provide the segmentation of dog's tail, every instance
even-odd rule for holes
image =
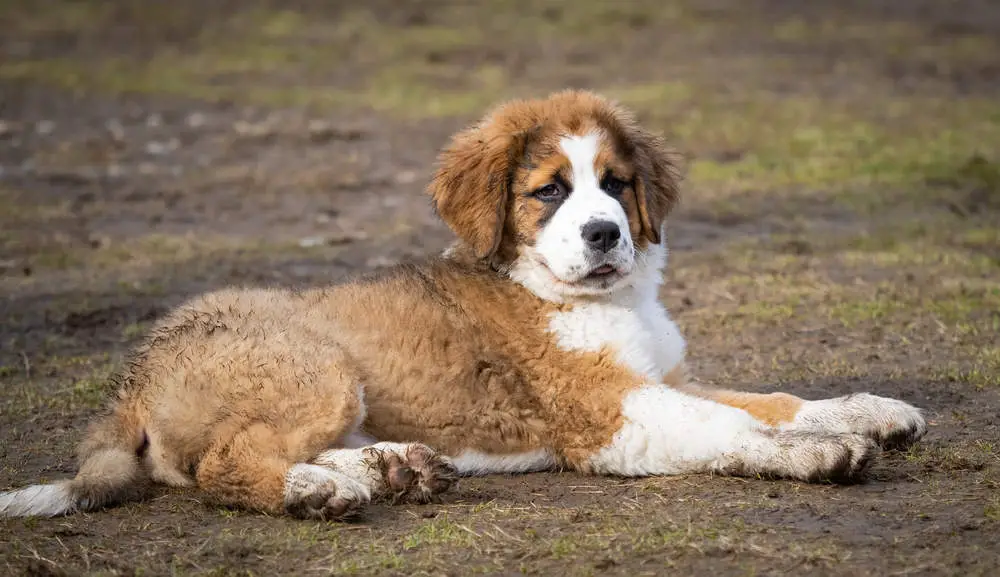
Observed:
[[[75,478],[51,484],[35,485],[0,494],[0,518],[42,516],[48,517],[98,509],[142,497],[148,485],[148,473],[140,463],[148,441],[137,411],[121,402],[111,414],[98,420],[91,426],[87,439],[79,448],[79,471]]]

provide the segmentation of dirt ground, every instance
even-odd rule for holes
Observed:
[[[663,297],[689,339],[692,367],[702,381],[755,390],[781,390],[813,398],[866,390],[926,407],[931,425],[927,439],[906,453],[886,453],[865,484],[842,486],[696,476],[644,479],[593,478],[570,473],[467,479],[439,505],[371,507],[357,524],[306,522],[221,509],[186,491],[164,491],[151,501],[62,519],[0,521],[0,573],[40,575],[281,574],[642,574],[998,575],[1000,565],[1000,5],[986,0],[841,2],[636,0],[629,2],[506,0],[479,3],[433,0],[193,2],[0,0],[0,490],[73,474],[73,447],[104,398],[106,378],[154,318],[192,294],[230,284],[313,285],[434,253],[450,239],[422,194],[436,152],[450,133],[504,98],[572,86],[600,90],[637,109],[644,123],[666,133],[687,159],[683,206],[670,220],[671,265]]]

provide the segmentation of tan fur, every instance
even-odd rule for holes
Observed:
[[[798,397],[785,393],[775,393],[761,394],[718,389],[690,384],[685,384],[681,389],[692,394],[724,404],[745,410],[757,419],[770,426],[778,426],[792,422],[805,401]]]
[[[421,269],[401,270],[373,284],[360,283],[329,291],[324,303],[336,325],[344,329],[344,344],[367,374],[366,398],[370,407],[364,429],[381,440],[418,440],[452,455],[466,448],[492,453],[512,453],[553,446],[569,466],[583,466],[581,455],[605,445],[621,424],[618,412],[622,396],[643,380],[615,363],[613,353],[589,354],[566,352],[554,347],[546,330],[548,314],[557,308],[532,296],[527,290],[511,282],[497,283],[495,273],[482,269],[471,269],[442,261]],[[412,330],[394,330],[403,317]]]

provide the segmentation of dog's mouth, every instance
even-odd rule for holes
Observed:
[[[590,271],[586,277],[587,278],[592,278],[597,279],[606,278],[618,272],[616,268],[610,265],[606,264],[597,267]]]
[[[600,264],[592,268],[585,274],[571,278],[563,278],[555,272],[541,255],[534,255],[535,262],[541,265],[553,281],[568,288],[577,290],[606,292],[616,286],[630,274],[628,266],[623,264],[618,265],[607,263]]]

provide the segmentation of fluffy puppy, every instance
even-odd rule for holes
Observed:
[[[427,499],[447,489],[459,474],[538,471],[560,467],[590,473],[634,476],[705,472],[815,480],[857,479],[882,445],[905,446],[925,434],[922,413],[904,402],[863,394],[811,402],[784,393],[752,394],[694,386],[684,369],[684,339],[657,297],[667,259],[663,222],[679,196],[675,161],[659,138],[641,128],[627,111],[591,93],[563,91],[546,99],[509,102],[453,138],[428,189],[439,214],[459,239],[442,257],[314,291],[224,290],[196,298],[161,319],[118,376],[118,393],[79,448],[80,470],[74,479],[50,485],[38,485],[0,495],[3,516],[54,515],[93,509],[141,496],[148,482],[196,487],[223,503],[308,518],[339,519],[355,514],[373,497]]]

